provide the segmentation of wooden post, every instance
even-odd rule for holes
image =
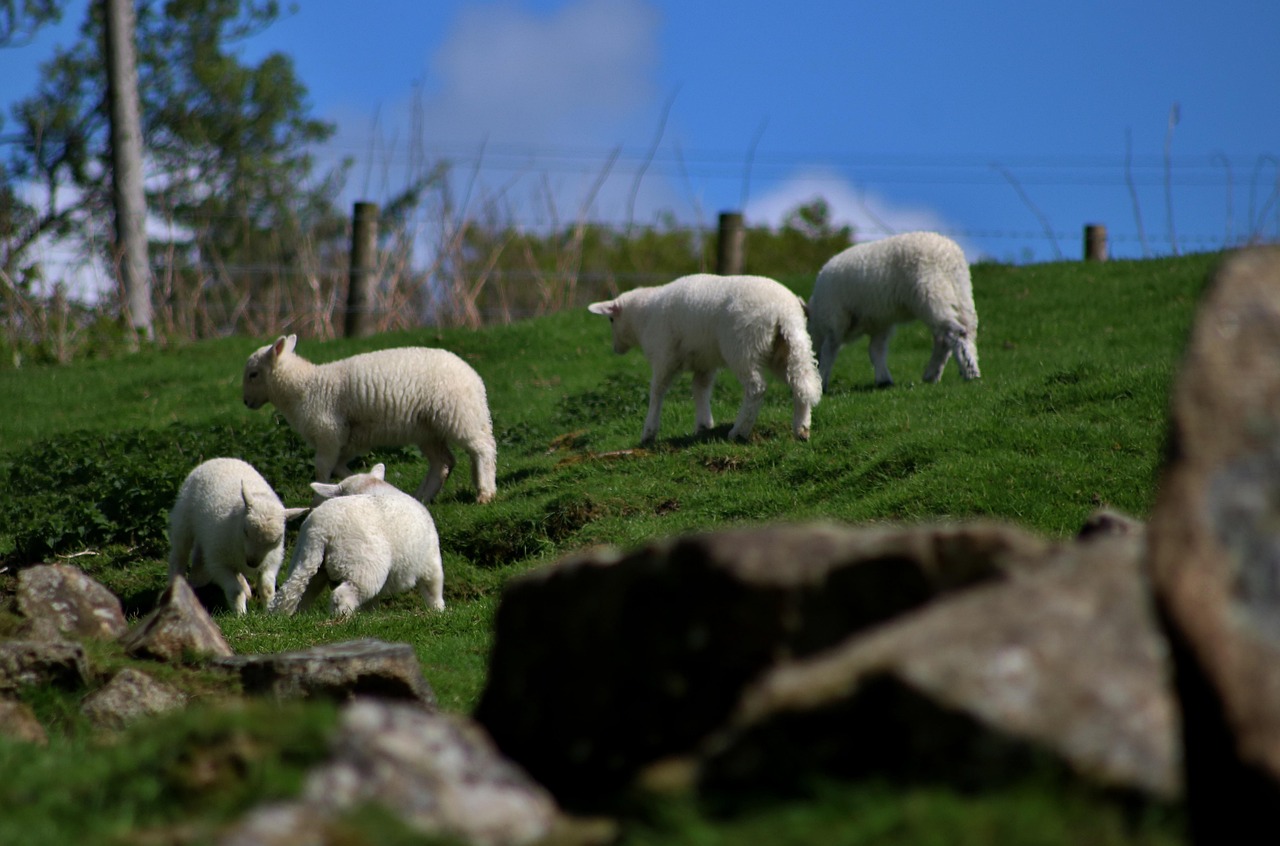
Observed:
[[[1084,261],[1107,261],[1108,257],[1107,232],[1104,224],[1087,224],[1084,229]]]
[[[377,227],[379,210],[377,204],[369,202],[356,202],[354,206],[350,255],[349,284],[344,332],[345,337],[365,337],[374,333],[375,326],[373,308],[376,268]]]
[[[720,275],[737,275],[742,273],[744,262],[745,232],[742,212],[722,212],[719,216],[719,228],[716,273]]]

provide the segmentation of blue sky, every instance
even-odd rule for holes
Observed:
[[[592,217],[648,223],[665,211],[686,222],[713,225],[720,211],[743,209],[750,224],[775,224],[797,204],[822,195],[862,238],[923,227],[952,234],[976,257],[1027,262],[1078,257],[1084,223],[1107,224],[1113,257],[1136,257],[1149,254],[1215,249],[1256,231],[1280,239],[1280,3],[1255,0],[1144,2],[958,2],[939,0],[708,3],[694,0],[558,0],[478,2],[451,0],[303,0],[301,8],[243,46],[248,59],[279,50],[293,57],[317,117],[336,122],[339,134],[316,153],[322,163],[350,156],[355,162],[344,201],[386,199],[423,159],[450,158],[459,174],[476,174],[473,203],[496,200],[502,213],[528,226],[575,219],[588,198]],[[65,24],[22,49],[0,50],[0,106],[31,91],[35,68],[82,18],[78,0]],[[1172,165],[1166,191],[1165,145]]]

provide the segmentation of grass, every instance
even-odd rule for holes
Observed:
[[[447,610],[428,615],[410,594],[336,624],[321,609],[289,619],[215,614],[234,650],[247,655],[369,636],[413,644],[443,708],[466,714],[483,688],[493,613],[506,579],[572,551],[599,544],[630,546],[682,532],[775,521],[833,520],[853,524],[997,518],[1052,537],[1068,537],[1102,504],[1144,517],[1152,504],[1163,442],[1168,394],[1200,289],[1216,256],[1136,262],[974,267],[983,380],[964,384],[951,364],[939,385],[919,384],[931,341],[920,325],[903,326],[889,348],[896,388],[874,390],[865,340],[844,350],[805,444],[790,439],[790,401],[781,385],[771,386],[751,444],[723,440],[741,395],[732,377],[722,373],[712,402],[719,425],[711,437],[693,437],[688,375],[669,394],[657,445],[636,450],[646,403],[648,368],[642,355],[613,356],[604,321],[581,310],[483,331],[426,330],[366,339],[300,343],[299,352],[317,362],[403,343],[444,346],[469,360],[486,380],[499,444],[498,499],[489,506],[475,506],[465,456],[432,509],[444,549]],[[0,372],[0,500],[0,596],[12,589],[14,567],[41,560],[74,562],[118,593],[132,616],[148,611],[165,582],[165,512],[185,474],[203,458],[237,454],[256,465],[290,505],[309,502],[310,451],[270,409],[250,413],[239,400],[240,373],[248,353],[268,339],[230,338],[104,362]],[[200,694],[187,715],[147,721],[121,743],[101,744],[79,718],[75,693],[23,691],[53,734],[47,751],[0,743],[0,843],[22,828],[21,843],[92,842],[186,823],[198,833],[244,812],[260,794],[289,795],[333,716],[322,707],[251,705],[228,710],[225,684],[189,669],[163,671]],[[624,840],[634,843],[824,842],[847,843],[1177,843],[1182,836],[1179,814],[1135,816],[1105,799],[1049,785],[1031,784],[979,796],[879,785],[817,785],[805,801],[772,802],[725,816],[688,799],[663,802],[624,825]],[[213,780],[196,803],[184,797],[185,772],[171,761],[208,746],[205,724],[221,726],[245,782]],[[394,448],[367,457],[387,464],[389,481],[412,491],[426,470],[416,450]],[[132,662],[106,645],[90,656],[100,676]],[[812,280],[793,280],[802,295]]]

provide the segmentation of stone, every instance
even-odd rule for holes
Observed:
[[[947,594],[1033,567],[1051,545],[1018,529],[993,524],[863,529],[817,524],[770,527],[693,535],[648,545],[627,555],[610,549],[591,551],[508,582],[497,613],[488,679],[475,715],[504,752],[550,789],[565,808],[588,810],[629,783],[640,767],[689,750],[727,718],[748,682],[779,660],[813,654]]]
[[[1213,273],[1195,317],[1184,357],[1173,391],[1168,451],[1148,525],[1151,566],[1159,608],[1174,655],[1177,689],[1183,711],[1188,813],[1195,843],[1253,843],[1273,840],[1271,811],[1280,801],[1280,248],[1240,250],[1226,258]]]
[[[1039,771],[1077,778],[1090,785],[1168,803],[1181,795],[1181,762],[1177,707],[1169,676],[1169,657],[1151,606],[1141,536],[1111,536],[1063,548],[1035,572],[954,595],[816,655],[779,664],[750,685],[725,729],[701,746],[697,779],[704,789],[723,793],[749,787],[792,788],[814,774],[947,784],[968,790],[1011,783]]]
[[[87,685],[90,677],[88,663],[84,647],[78,643],[63,641],[44,641],[11,640],[0,642],[0,691],[13,690],[26,686],[53,686],[65,690],[76,690]]]
[[[423,834],[484,846],[516,846],[544,842],[557,829],[562,815],[550,795],[518,767],[498,755],[490,739],[473,721],[459,715],[430,713],[408,704],[358,699],[343,709],[331,760],[310,773],[299,802],[271,804],[252,812],[221,839],[222,846],[263,846],[332,841],[330,822],[343,812],[373,802],[399,817],[408,827]]]
[[[28,632],[34,639],[87,638],[115,640],[128,629],[121,604],[117,597],[78,568],[61,564],[29,566],[18,573],[17,606],[19,612],[25,619]]]
[[[108,683],[85,698],[81,706],[82,711],[96,727],[117,730],[142,717],[155,715],[182,708],[186,702],[186,695],[169,685],[156,681],[143,672],[130,668],[126,668],[117,673]]]
[[[47,745],[48,739],[46,731],[29,706],[19,701],[0,696],[0,735],[8,739],[40,746]]]
[[[169,662],[182,662],[190,659],[201,660],[212,657],[226,657],[234,654],[217,624],[201,604],[185,578],[177,575],[161,596],[156,609],[142,619],[122,638],[121,643],[128,654]]]
[[[365,696],[412,701],[432,710],[435,706],[434,692],[424,677],[416,653],[409,644],[366,639],[318,646],[306,650],[265,655],[237,656],[215,660],[212,665],[238,674],[245,693],[283,698],[323,697],[346,702],[358,696]]]

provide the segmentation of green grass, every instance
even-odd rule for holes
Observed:
[[[855,524],[996,518],[1054,537],[1068,537],[1102,504],[1144,517],[1151,506],[1163,444],[1168,394],[1198,295],[1214,255],[1142,262],[974,267],[982,381],[964,384],[951,363],[939,385],[919,384],[931,341],[919,324],[902,328],[889,348],[897,388],[875,390],[864,340],[842,351],[829,392],[814,412],[812,441],[791,440],[789,398],[781,385],[771,385],[751,444],[723,441],[741,395],[731,375],[721,374],[712,403],[719,425],[712,437],[694,438],[688,375],[671,390],[655,447],[636,450],[647,396],[648,366],[642,355],[613,356],[606,321],[580,310],[484,331],[424,330],[355,341],[300,342],[299,353],[320,362],[387,345],[445,346],[469,360],[486,380],[499,446],[498,499],[488,506],[475,506],[465,456],[433,508],[446,567],[446,612],[427,615],[415,595],[400,597],[345,622],[331,622],[321,608],[294,618],[215,616],[239,653],[280,651],[364,636],[413,644],[443,708],[466,713],[474,707],[483,686],[494,609],[507,578],[597,543],[627,547],[676,533],[766,522],[823,519]],[[268,339],[231,338],[108,361],[0,372],[0,535],[0,589],[12,588],[14,567],[40,560],[71,560],[119,593],[132,616],[148,611],[165,582],[166,511],[185,473],[206,457],[236,454],[256,464],[289,505],[308,503],[311,453],[269,408],[250,413],[239,400],[240,375],[246,355]],[[1181,834],[1177,815],[1135,821],[1107,800],[1031,785],[977,797],[867,785],[825,785],[808,801],[772,803],[727,817],[677,800],[625,827],[629,842],[1054,843],[1175,843]],[[67,695],[26,691],[55,730],[47,752],[0,744],[0,820],[16,807],[49,821],[21,839],[32,844],[101,839],[129,829],[164,828],[180,810],[203,824],[231,818],[251,800],[228,785],[214,785],[210,811],[175,800],[176,777],[154,760],[160,746],[199,747],[198,724],[181,718],[148,722],[138,736],[163,740],[97,749]],[[301,764],[298,735],[283,731],[253,740],[264,759],[287,763],[262,770],[268,792],[287,794]],[[386,461],[389,481],[412,491],[426,470],[416,449],[391,449],[371,454],[366,462]],[[205,692],[196,713],[217,713],[227,691],[195,671],[168,671]],[[100,823],[65,821],[62,802],[111,809]],[[130,661],[106,646],[94,650],[101,673]],[[72,770],[91,756],[97,782]],[[250,717],[216,717],[249,731]],[[794,280],[803,295],[812,280]]]

